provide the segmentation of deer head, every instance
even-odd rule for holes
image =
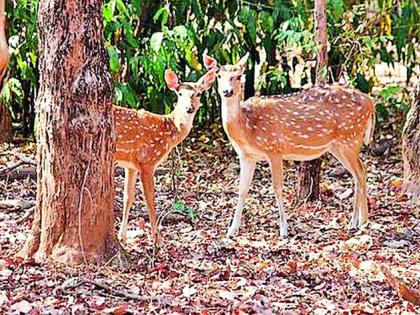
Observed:
[[[229,98],[233,96],[242,95],[243,89],[244,77],[244,72],[246,69],[247,61],[250,53],[246,53],[235,65],[218,66],[217,61],[213,58],[209,56],[204,56],[204,64],[207,69],[213,69],[217,72],[218,86],[218,90],[219,94],[223,97]]]
[[[212,85],[215,79],[215,70],[212,70],[203,75],[197,82],[181,82],[173,71],[169,69],[165,71],[165,81],[169,89],[173,91],[177,94],[177,102],[173,112],[174,122],[178,130],[181,130],[181,125],[192,125],[194,117],[198,109],[201,105],[200,100],[201,94],[209,89]]]

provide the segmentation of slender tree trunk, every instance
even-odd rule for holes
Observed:
[[[0,0],[0,93],[8,79],[7,70],[6,68],[9,60],[8,43],[7,45],[6,29],[5,4],[4,0]],[[10,114],[5,106],[0,101],[0,143],[6,141],[10,141],[12,137],[11,118]]]
[[[10,114],[8,110],[0,100],[0,144],[4,142],[9,142],[12,138],[11,118]]]
[[[403,147],[404,169],[404,189],[411,197],[413,202],[416,203],[420,198],[420,82],[416,88],[413,103],[407,117],[403,132]]]
[[[40,89],[36,103],[37,119],[39,123],[38,142],[38,151],[37,204],[31,233],[22,251],[21,255],[34,257],[36,261],[51,260],[72,265],[89,262],[100,263],[113,257],[125,258],[124,252],[115,237],[113,206],[114,195],[113,178],[113,162],[114,140],[112,110],[113,85],[108,66],[108,57],[103,42],[103,31],[100,0],[46,0],[40,2],[38,17],[38,30],[40,42]]]
[[[326,0],[315,0],[315,34],[316,40],[320,48],[317,55],[316,84],[324,84],[327,80],[326,69],[328,65],[328,58],[327,47],[328,43],[327,30],[326,7]],[[320,176],[322,160],[317,158],[316,160],[300,163],[298,185],[298,195],[300,199],[315,200],[319,199],[320,191]]]

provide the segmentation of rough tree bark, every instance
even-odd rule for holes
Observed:
[[[316,84],[322,84],[327,81],[327,77],[324,73],[326,68],[328,65],[328,58],[327,47],[328,43],[327,30],[326,7],[326,0],[315,0],[315,38],[320,48],[317,55]],[[320,191],[320,185],[321,159],[314,160],[300,163],[299,167],[298,188],[298,196],[300,199],[304,199],[312,201],[319,199]]]
[[[113,257],[125,259],[126,255],[115,237],[113,206],[114,195],[113,178],[113,161],[114,139],[112,109],[113,84],[108,67],[108,57],[103,42],[103,31],[100,0],[46,0],[40,2],[38,17],[38,28],[40,43],[40,89],[36,104],[37,117],[39,124],[37,156],[38,160],[37,195],[37,202],[31,234],[20,255],[34,257],[36,261],[50,260],[72,265],[83,263],[101,263]]]
[[[403,131],[403,148],[404,170],[404,189],[411,197],[414,204],[420,199],[420,82],[416,88],[412,105],[408,114]]]
[[[6,23],[7,23],[5,15],[5,4],[4,0],[0,0],[0,93],[3,88],[7,80],[7,65],[9,60],[9,56],[7,40],[6,31]],[[0,102],[0,143],[11,140],[12,134],[11,122],[11,118],[10,114],[5,106]]]

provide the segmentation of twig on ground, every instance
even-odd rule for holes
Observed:
[[[9,163],[9,165],[6,165],[4,168],[0,169],[0,177],[2,177],[6,176],[13,170],[19,167],[19,166],[27,164],[28,165],[36,165],[36,161],[32,159],[26,157],[20,154],[16,153],[10,153],[19,159],[18,161],[13,163]]]
[[[16,224],[18,225],[21,224],[31,217],[33,215],[35,208],[35,206],[34,206],[30,208],[25,212],[25,213],[20,219],[16,220]]]
[[[35,179],[37,174],[36,167],[30,167],[28,168],[20,168],[9,171],[4,174],[1,173],[4,170],[0,170],[0,178],[6,178],[10,181],[11,180],[20,180],[25,179],[28,177]]]
[[[32,207],[34,207],[35,203],[34,201],[28,201],[17,199],[6,199],[8,200],[4,200],[0,201],[0,209],[5,208],[9,210],[11,210],[8,208],[13,208],[13,209],[17,208],[21,210],[28,209]]]
[[[115,289],[110,286],[100,282],[96,280],[92,280],[87,278],[81,277],[82,278],[77,278],[66,280],[61,287],[64,291],[67,288],[75,288],[83,284],[89,284],[93,285],[98,288],[106,291],[111,295],[125,298],[137,301],[150,302],[157,302],[161,304],[167,305],[171,305],[171,303],[167,301],[161,296],[154,296],[140,295],[129,292],[122,290]]]

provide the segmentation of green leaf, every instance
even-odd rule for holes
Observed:
[[[109,46],[108,48],[108,52],[110,60],[110,68],[113,73],[118,73],[120,69],[120,64],[119,55],[115,46]]]
[[[388,99],[396,94],[400,93],[402,90],[402,88],[398,86],[389,86],[387,87],[382,89],[379,94],[380,96],[381,97],[387,100]]]
[[[179,38],[183,39],[187,38],[187,28],[185,26],[182,25],[174,27],[173,31],[175,35],[181,37]]]
[[[156,13],[153,18],[153,21],[156,22],[160,19],[161,20],[161,24],[162,26],[166,24],[168,20],[169,16],[169,13],[165,7],[161,7]]]
[[[109,3],[102,7],[102,11],[105,22],[111,22],[114,16],[114,13],[113,6]]]
[[[345,11],[344,4],[343,0],[330,0],[328,1],[328,5],[327,7],[329,12],[331,13],[335,20],[339,20],[341,18]]]
[[[150,41],[150,46],[153,51],[158,52],[159,52],[160,48],[161,47],[164,35],[163,32],[157,32],[152,35]]]

